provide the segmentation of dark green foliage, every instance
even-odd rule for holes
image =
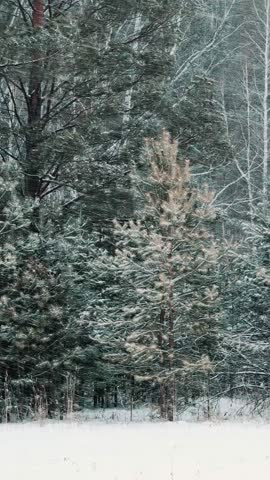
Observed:
[[[227,299],[224,309],[224,326],[225,330],[224,343],[224,350],[228,356],[228,369],[233,380],[233,388],[243,394],[258,395],[259,390],[262,398],[267,399],[268,394],[265,390],[269,384],[269,340],[270,336],[269,321],[270,310],[269,293],[269,221],[261,218],[260,223],[248,228],[252,250],[252,255],[250,255],[250,244],[242,246],[235,254],[230,274],[230,281],[227,285]]]

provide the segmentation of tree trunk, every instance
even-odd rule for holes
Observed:
[[[163,307],[160,312],[159,327],[158,342],[160,350],[161,359],[160,364],[161,362],[161,366],[163,369],[165,365],[164,352],[164,338],[165,314],[165,310]],[[164,383],[160,384],[159,394],[160,416],[162,419],[166,419],[166,391]]]
[[[32,22],[33,28],[43,27],[44,23],[44,9],[45,11],[44,4],[44,0],[34,0],[33,5],[33,9]]]
[[[28,123],[26,137],[26,160],[25,183],[25,195],[35,199],[39,197],[40,191],[40,171],[38,145],[41,133],[41,113],[42,97],[41,93],[42,79],[42,53],[40,49],[35,46],[32,51],[31,57],[32,63],[30,74],[28,92],[29,97],[28,108]],[[44,0],[34,0],[33,4],[32,23],[33,29],[35,34],[37,30],[42,28],[44,24],[44,15],[45,13]]]
[[[168,341],[169,345],[168,354],[168,361],[170,374],[169,381],[167,389],[167,415],[169,421],[174,421],[175,394],[174,387],[174,376],[172,376],[172,373],[174,361],[174,350],[175,346],[174,337],[174,310],[172,302],[172,292],[170,292],[169,314],[168,323]]]
[[[135,385],[134,376],[131,377],[130,388],[130,419],[131,423],[133,419],[134,399],[134,387]]]
[[[265,37],[264,60],[264,86],[263,109],[263,170],[263,202],[264,210],[266,210],[267,203],[268,197],[268,167],[269,145],[269,109],[268,105],[269,99],[269,62],[270,44],[269,46],[270,38],[270,0],[265,0],[265,7],[266,8],[265,15]]]
[[[167,419],[170,421],[174,421],[174,417],[175,401],[175,389],[174,380],[169,379],[171,380],[170,381],[168,385],[166,390],[167,392]]]
[[[118,408],[118,395],[117,386],[115,386],[114,391],[114,408]]]
[[[106,386],[105,391],[105,408],[110,408],[110,387],[108,386]]]
[[[160,416],[162,419],[166,419],[166,396],[164,383],[163,385],[161,382],[160,387],[159,395],[160,411]]]

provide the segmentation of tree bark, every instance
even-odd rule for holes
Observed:
[[[264,66],[264,85],[263,108],[263,146],[264,144],[263,153],[263,202],[264,210],[266,211],[268,196],[268,167],[269,145],[269,109],[268,104],[269,98],[269,59],[270,47],[269,43],[270,39],[270,0],[265,0],[265,7],[266,8],[265,15],[265,31]]]
[[[174,336],[174,309],[172,303],[172,299],[170,299],[169,309],[168,328],[169,331],[168,336],[169,350],[168,357],[169,371],[172,372],[173,368],[174,360],[174,351],[175,347]],[[167,390],[167,415],[169,421],[174,421],[175,394],[174,378],[171,373],[169,379]]]
[[[41,95],[42,79],[42,54],[41,49],[35,46],[32,51],[31,57],[32,63],[30,74],[28,92],[29,97],[28,112],[28,121],[26,137],[26,160],[25,183],[25,195],[34,199],[39,198],[40,189],[39,158],[38,145],[41,133],[41,111],[42,99]],[[45,11],[44,0],[34,0],[33,4],[32,23],[34,34],[39,29],[43,28],[44,23]]]
[[[44,23],[44,11],[45,9],[44,4],[44,0],[34,0],[33,7],[33,11],[32,20],[33,28],[42,27],[43,27]]]
[[[164,353],[163,348],[164,340],[163,340],[165,321],[165,310],[163,307],[160,312],[159,327],[159,329],[158,342],[161,354],[161,365],[164,369]],[[160,417],[164,419],[166,419],[166,390],[163,381],[160,385],[159,395],[160,413]]]

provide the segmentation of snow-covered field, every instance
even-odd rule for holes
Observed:
[[[270,425],[261,423],[193,423],[181,422],[173,424],[159,423],[107,424],[94,421],[82,423],[67,422],[57,423],[4,425],[0,425],[0,442],[1,480],[174,480],[255,480],[270,480]]]

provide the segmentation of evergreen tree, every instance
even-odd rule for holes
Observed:
[[[80,290],[82,286],[82,258],[91,258],[96,240],[93,238],[83,241],[80,225],[66,225],[59,237],[53,238],[52,233],[48,227],[40,232],[29,232],[33,216],[33,205],[31,201],[22,205],[16,188],[20,181],[20,173],[15,162],[10,161],[1,165],[1,175],[0,196],[1,200],[0,213],[0,260],[1,264],[0,285],[0,390],[1,399],[0,417],[10,418],[11,414],[22,419],[28,416],[42,414],[52,416],[68,411],[71,394],[67,387],[67,380],[76,382],[76,392],[80,392],[81,384],[79,373],[87,368],[89,377],[96,369],[95,364],[98,359],[99,354],[93,341],[89,337],[89,332],[75,322],[80,311]],[[78,246],[79,241],[83,247]]]
[[[189,371],[208,371],[214,363],[218,305],[219,300],[217,264],[220,251],[211,232],[211,223],[215,221],[215,212],[210,206],[212,195],[207,189],[201,190],[192,185],[188,164],[180,165],[177,156],[177,145],[165,131],[161,140],[147,142],[147,156],[150,170],[148,180],[137,183],[137,189],[147,184],[147,189],[144,193],[144,206],[135,220],[124,223],[114,221],[114,232],[116,248],[114,257],[103,252],[94,264],[90,282],[95,293],[88,296],[89,324],[106,349],[104,358],[114,363],[137,381],[151,383],[159,387],[159,397],[161,417],[173,420],[174,412],[175,382]],[[111,284],[107,282],[111,275]]]
[[[268,401],[269,373],[269,290],[269,219],[260,215],[260,222],[252,226],[246,225],[246,232],[248,236],[248,243],[243,241],[233,253],[226,302],[224,306],[224,340],[223,349],[225,373],[230,377],[228,388],[237,395],[249,395],[251,398],[264,401]]]

